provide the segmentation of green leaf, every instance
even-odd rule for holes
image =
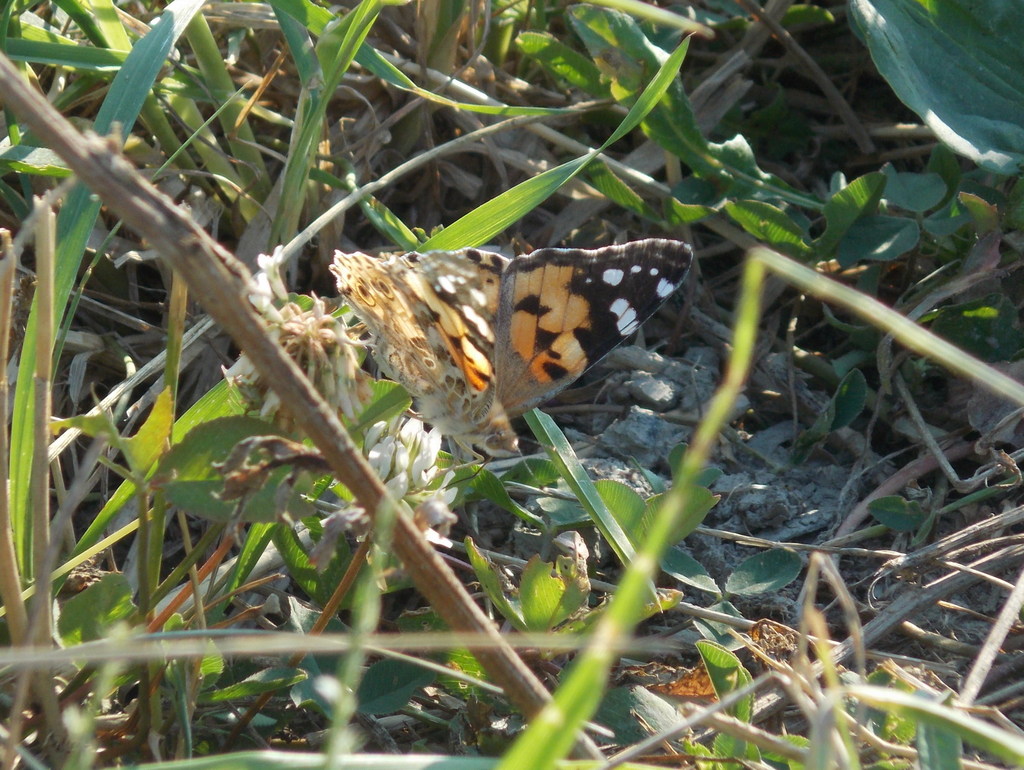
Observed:
[[[553,76],[598,98],[608,97],[608,87],[601,80],[601,74],[597,67],[583,55],[567,46],[552,34],[545,32],[527,31],[520,34],[516,40],[516,46],[523,54],[536,61]]]
[[[265,693],[270,693],[289,688],[307,678],[306,672],[293,668],[280,667],[261,670],[242,681],[234,684],[219,687],[215,690],[205,693],[201,700],[210,703],[225,702],[238,699],[250,699]]]
[[[943,727],[923,722],[918,727],[915,738],[915,744],[918,750],[920,767],[930,770],[962,770],[963,748],[961,739],[956,733]]]
[[[969,714],[960,707],[941,703],[924,694],[909,694],[890,688],[863,685],[847,687],[847,695],[876,708],[891,712],[947,730],[978,749],[1000,758],[1012,766],[1024,766],[1024,739],[1018,733],[995,726]]]
[[[661,222],[661,216],[639,195],[614,173],[608,165],[599,160],[591,164],[587,171],[587,176],[592,185],[610,201],[640,216],[655,222]]]
[[[15,172],[43,176],[49,176],[60,178],[70,176],[71,173],[62,159],[53,151],[24,144],[0,148],[0,170],[7,172]]]
[[[705,518],[707,514],[719,501],[720,497],[704,487],[694,486],[691,493],[686,502],[686,512],[677,518],[676,527],[671,537],[673,544],[682,541],[698,527]],[[664,492],[648,498],[646,502],[643,520],[640,530],[641,536],[645,535],[666,500],[670,499]]]
[[[394,713],[405,707],[416,692],[431,684],[436,678],[436,672],[412,662],[399,659],[385,658],[371,665],[366,671],[357,689],[358,706],[357,711],[364,714],[378,715]]]
[[[987,201],[979,195],[967,192],[959,192],[958,200],[974,222],[975,228],[979,234],[983,234],[996,231],[999,227],[1000,217],[999,208],[994,204]]]
[[[866,402],[867,386],[865,378],[859,370],[853,368],[840,382],[838,388],[826,407],[811,426],[800,434],[795,441],[791,455],[791,461],[795,464],[802,464],[807,458],[813,449],[835,429],[849,425],[861,412]]]
[[[979,165],[1001,174],[1018,174],[1024,159],[1024,83],[1019,76],[1024,70],[1024,49],[1016,43],[1024,38],[1024,23],[1019,4],[1010,0],[945,0],[928,2],[897,0],[853,0],[849,5],[855,22],[860,26],[876,66],[900,100],[920,116],[941,141]]]
[[[120,573],[109,573],[64,603],[58,622],[58,631],[65,646],[71,646],[103,638],[114,624],[132,617],[136,611],[132,598],[132,590],[125,576]]]
[[[866,379],[860,370],[852,369],[842,379],[832,400],[835,405],[835,416],[830,427],[834,430],[848,426],[863,411],[867,397],[867,386]]]
[[[636,547],[641,541],[646,528],[644,518],[644,514],[647,507],[646,502],[631,488],[620,482],[608,479],[601,479],[594,482],[594,487],[611,513],[619,523],[631,543]]]
[[[694,624],[699,633],[704,637],[728,649],[734,649],[742,647],[742,642],[736,639],[732,631],[732,626],[718,621],[701,619],[697,619]],[[743,616],[735,606],[727,600],[723,600],[711,605],[710,609],[743,620]]]
[[[749,684],[753,680],[736,655],[723,647],[710,641],[703,640],[695,643],[719,700],[732,692]],[[752,716],[753,706],[753,695],[752,692],[728,710],[731,715],[744,722],[749,722]]]
[[[550,417],[535,409],[527,413],[524,418],[542,446],[547,450],[549,457],[590,517],[623,564],[631,563],[635,555],[635,549],[619,523],[607,506],[579,461],[569,443]]]
[[[717,596],[721,594],[721,590],[703,566],[687,553],[676,548],[668,549],[661,563],[661,567],[666,573],[684,584]]]
[[[802,228],[782,209],[764,202],[752,200],[740,200],[726,204],[725,212],[747,232],[759,240],[770,244],[780,251],[794,257],[806,257],[811,249],[805,241],[805,234]]]
[[[226,382],[221,381],[205,394],[183,415],[176,421],[172,434],[172,442],[178,442],[193,428],[206,422],[223,416],[240,414],[243,408],[239,399],[234,397]],[[91,521],[87,529],[79,538],[73,553],[77,555],[84,553],[95,545],[105,533],[111,521],[135,493],[135,486],[129,482],[124,482],[117,489]]]
[[[508,493],[502,481],[493,472],[481,466],[474,475],[470,483],[474,492],[523,520],[527,523],[542,530],[547,529],[545,522],[533,513],[517,503]]]
[[[519,592],[521,610],[527,629],[531,631],[550,631],[567,619],[585,604],[589,595],[589,582],[585,576],[577,576],[571,573],[565,574],[555,570],[555,565],[543,561],[536,554],[528,561],[521,578]]]
[[[892,261],[915,248],[920,240],[920,228],[916,221],[906,218],[881,215],[864,216],[852,224],[840,242],[837,252],[837,257],[841,266],[848,267],[863,261]]]
[[[924,173],[898,172],[889,164],[882,169],[888,181],[885,188],[885,198],[889,204],[910,211],[920,213],[935,207],[947,196],[947,185],[939,174],[930,172]]]
[[[135,473],[142,474],[149,470],[153,463],[163,454],[167,447],[174,421],[174,408],[173,395],[170,388],[166,388],[157,396],[150,413],[134,436],[121,442],[121,447],[131,468]]]
[[[827,257],[838,245],[852,225],[862,216],[875,213],[885,188],[886,182],[885,176],[879,172],[872,172],[856,179],[831,196],[823,210],[826,221],[826,230],[814,244],[821,258]]]
[[[895,531],[906,532],[915,532],[925,522],[927,515],[916,501],[908,501],[900,496],[894,495],[878,498],[869,502],[868,509],[872,517],[880,523]]]
[[[797,578],[802,568],[802,561],[797,554],[787,549],[777,548],[757,554],[744,560],[728,577],[725,588],[728,594],[751,596],[779,590]]]
[[[654,732],[668,732],[682,720],[678,711],[664,699],[642,686],[633,686],[612,688],[607,692],[593,718],[597,723],[611,728],[614,732],[614,742],[621,746],[631,745],[648,737]]]
[[[349,431],[354,434],[360,434],[377,422],[386,422],[406,412],[412,405],[412,400],[405,388],[400,384],[387,380],[375,380],[372,385],[372,394],[370,402],[360,416],[357,423]]]
[[[988,362],[1011,360],[1024,346],[1024,335],[1021,330],[1018,311],[1009,297],[1000,293],[993,293],[981,298],[943,308],[931,315],[931,330],[958,346]]]
[[[312,479],[306,471],[296,474],[293,487],[286,499],[279,499],[281,486],[295,470],[290,466],[283,466],[273,470],[241,500],[222,500],[220,494],[224,488],[223,476],[216,466],[225,461],[240,441],[261,436],[282,436],[278,428],[260,419],[244,416],[236,416],[212,420],[195,428],[162,458],[157,468],[154,484],[164,490],[169,501],[196,515],[223,522],[240,517],[244,521],[275,521],[285,510],[295,520],[312,512],[311,504],[302,497],[312,488]]]
[[[475,545],[472,539],[467,537],[465,541],[468,559],[485,593],[500,613],[514,626],[520,630],[526,630],[527,626],[517,599],[508,597],[505,592],[505,583],[498,575],[497,569]]]

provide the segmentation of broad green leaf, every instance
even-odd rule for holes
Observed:
[[[579,461],[569,443],[550,417],[535,409],[523,416],[541,445],[547,450],[549,457],[597,527],[623,564],[631,564],[636,550],[619,523],[606,505]]]
[[[814,244],[820,259],[827,258],[838,245],[852,225],[863,216],[875,213],[883,194],[886,182],[885,176],[879,172],[872,172],[856,179],[832,195],[823,210],[826,221],[826,230]]]
[[[639,195],[614,173],[608,165],[598,160],[591,164],[586,173],[591,184],[609,200],[625,209],[654,222],[661,222],[661,216]]]
[[[616,687],[609,690],[594,716],[594,721],[613,730],[615,743],[622,746],[632,745],[648,737],[654,732],[669,731],[682,720],[675,707],[645,687],[634,685],[627,687]]]
[[[930,770],[962,770],[963,748],[962,741],[956,733],[943,727],[922,722],[916,731],[915,744],[918,750],[920,767]]]
[[[1020,327],[1019,313],[1013,302],[1005,294],[993,293],[981,298],[942,308],[928,317],[931,322],[931,330],[958,346],[989,362],[1011,360],[1024,346],[1024,335]]]
[[[713,620],[697,619],[694,624],[698,631],[704,638],[714,642],[727,649],[736,649],[743,646],[732,632],[733,626]],[[723,600],[711,605],[710,609],[740,619],[744,617],[735,606],[727,600]]]
[[[697,641],[695,645],[702,659],[719,700],[732,692],[749,684],[753,680],[736,655],[723,647],[710,641]],[[744,722],[750,722],[753,710],[753,694],[751,693],[729,709],[729,714]]]
[[[752,200],[739,200],[726,204],[725,212],[747,232],[759,240],[770,244],[778,250],[792,257],[804,257],[811,251],[805,240],[805,232],[784,210],[765,202]]]
[[[905,210],[920,213],[933,208],[943,201],[947,193],[946,183],[939,174],[930,172],[924,173],[898,172],[889,164],[882,169],[886,177],[885,198],[889,204]]]
[[[222,381],[205,394],[181,417],[176,421],[172,433],[172,443],[180,441],[192,428],[216,418],[232,415],[239,415],[244,407],[229,388],[226,382]],[[90,523],[87,529],[79,538],[72,555],[77,556],[90,550],[103,536],[111,521],[135,493],[135,485],[126,481],[119,486],[106,502]]]
[[[508,493],[503,483],[487,468],[482,467],[477,470],[470,483],[476,493],[523,520],[525,522],[542,530],[546,529],[545,522],[533,513],[517,503]]]
[[[958,200],[974,222],[975,228],[980,235],[996,231],[999,227],[1000,219],[999,207],[976,194],[965,192],[960,192]]]
[[[916,501],[909,501],[897,495],[878,498],[869,502],[868,509],[872,517],[880,523],[895,531],[906,532],[915,532],[926,520],[927,514]]]
[[[892,261],[915,248],[920,241],[920,231],[917,222],[913,219],[880,215],[864,216],[853,223],[842,238],[837,251],[837,257],[840,265],[847,267],[863,261]]]
[[[133,437],[121,441],[122,449],[134,473],[145,474],[151,466],[164,452],[167,448],[174,420],[173,408],[174,404],[171,389],[165,388],[157,397],[149,415]]]
[[[375,423],[382,421],[386,422],[406,412],[412,405],[412,400],[405,388],[399,384],[388,380],[375,380],[372,385],[372,396],[369,404],[360,416],[358,422],[349,431],[354,434],[360,434]]]
[[[566,45],[553,35],[547,32],[525,31],[516,38],[516,46],[524,54],[539,63],[543,68],[556,77],[598,98],[605,98],[608,94],[608,87],[602,82],[598,68],[586,57]]]
[[[385,658],[370,665],[365,672],[357,690],[358,706],[357,711],[363,714],[380,715],[394,713],[405,707],[414,694],[434,681],[437,675],[434,671],[410,661],[390,658]]]
[[[646,503],[634,490],[620,482],[608,479],[601,479],[594,482],[594,486],[609,510],[619,523],[632,544],[636,546],[642,538],[644,530],[644,513],[646,509]]]
[[[700,563],[688,554],[674,547],[668,551],[662,559],[661,564],[662,569],[669,575],[683,583],[699,590],[720,596],[721,590],[714,580]]]
[[[567,619],[584,605],[589,595],[589,582],[585,575],[581,576],[554,570],[556,566],[543,561],[536,554],[529,561],[524,569],[520,582],[519,599],[522,614],[528,631],[550,631]]]
[[[1001,174],[1018,174],[1024,160],[1024,83],[1019,74],[1024,71],[1024,49],[1016,43],[1024,38],[1024,19],[1015,0],[932,0],[928,2],[897,0],[853,0],[850,4],[853,19],[860,27],[876,66],[898,97],[933,130],[941,141],[979,165]]]
[[[282,434],[269,423],[252,417],[238,416],[212,420],[194,429],[162,458],[157,468],[154,484],[163,489],[169,501],[196,515],[223,522],[238,518],[244,521],[275,521],[286,512],[295,520],[311,513],[311,504],[302,496],[310,491],[313,482],[306,472],[297,473],[292,481],[292,487],[286,499],[281,499],[282,484],[295,472],[291,465],[274,468],[266,477],[254,476],[249,482],[251,486],[242,499],[224,500],[221,495],[224,490],[224,478],[217,466],[226,460],[241,441],[265,436],[278,437]],[[255,463],[262,461],[261,453],[255,452]]]
[[[687,499],[685,513],[676,517],[676,527],[672,535],[673,544],[681,542],[701,524],[710,510],[716,505],[720,497],[703,486],[694,486],[691,494]],[[647,498],[642,525],[640,531],[642,536],[646,534],[656,517],[661,515],[661,508],[671,497],[663,493]]]
[[[852,369],[842,379],[833,398],[835,406],[835,416],[830,427],[834,430],[848,426],[862,412],[867,400],[867,384],[863,373],[856,369]]]
[[[757,554],[744,560],[728,577],[725,588],[727,593],[750,596],[776,591],[787,585],[799,576],[803,563],[797,554],[787,549],[777,548]]]
[[[867,386],[865,378],[859,370],[853,369],[841,380],[836,392],[811,426],[800,434],[795,441],[791,455],[791,461],[795,464],[803,463],[814,448],[834,430],[848,425],[860,414],[866,402]]]
[[[103,638],[114,623],[131,618],[137,610],[132,601],[132,590],[126,577],[120,573],[108,573],[95,583],[65,602],[62,607],[58,623],[58,631],[65,646],[71,646]]]

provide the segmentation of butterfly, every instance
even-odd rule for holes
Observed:
[[[560,392],[639,328],[684,281],[694,256],[690,245],[677,240],[647,239],[590,250],[543,248],[515,258],[472,248],[455,251],[414,252],[382,259],[359,252],[336,252],[331,269],[342,297],[374,338],[374,358],[387,375],[403,385],[414,398],[422,418],[461,443],[477,447],[494,457],[518,452],[517,436],[509,421]]]

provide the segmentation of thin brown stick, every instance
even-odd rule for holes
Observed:
[[[0,92],[9,108],[19,115],[45,144],[60,155],[79,178],[151,245],[185,278],[195,298],[246,353],[289,410],[299,428],[313,441],[336,477],[348,487],[367,511],[377,511],[389,494],[353,444],[339,420],[295,364],[266,333],[264,323],[248,301],[251,275],[247,269],[131,167],[109,143],[94,135],[81,135],[37,92],[31,88],[6,56],[0,56]],[[530,717],[551,699],[548,692],[470,597],[463,586],[409,518],[398,515],[394,524],[394,549],[418,589],[453,630],[487,640],[489,644],[472,649],[481,664],[517,708]]]

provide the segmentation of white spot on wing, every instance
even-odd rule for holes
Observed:
[[[466,321],[475,327],[479,335],[483,338],[488,340],[492,339],[492,334],[490,324],[472,308],[468,306],[462,306],[461,311],[463,316]]]
[[[649,270],[649,275],[653,277],[659,275],[659,269],[656,267],[651,267]]]
[[[613,302],[610,308],[611,312],[617,317],[617,328],[620,334],[626,335],[632,332],[637,326],[637,316],[636,312],[630,303],[626,299],[620,298]]]
[[[624,272],[620,269],[614,269],[610,268],[603,271],[602,278],[605,283],[612,286],[617,286],[623,280]]]
[[[633,265],[630,269],[630,273],[635,275],[642,271],[642,267],[639,265]]]
[[[449,294],[453,294],[456,292],[455,283],[451,276],[444,275],[437,277],[437,284],[442,290]]]
[[[678,285],[665,279],[661,279],[658,284],[656,290],[657,296],[660,298],[665,298],[674,292]]]

